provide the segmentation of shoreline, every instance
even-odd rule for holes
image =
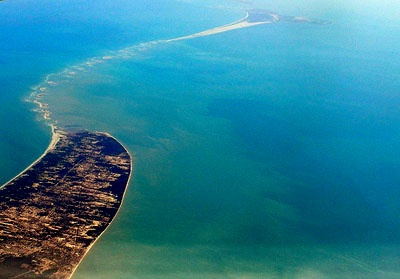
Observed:
[[[19,177],[28,170],[40,161],[49,151],[53,150],[55,146],[61,138],[64,135],[56,130],[59,128],[52,124],[48,124],[51,128],[52,137],[48,146],[42,154],[34,161],[19,173],[6,182],[0,186],[0,190],[1,189],[11,182]]]
[[[12,181],[19,178],[27,171],[33,167],[45,157],[48,153],[54,149],[57,144],[63,137],[68,135],[69,132],[58,127],[55,122],[51,120],[48,104],[42,101],[43,96],[47,88],[45,89],[39,85],[34,91],[25,101],[32,103],[38,107],[34,110],[40,115],[45,124],[51,128],[51,138],[47,147],[41,155],[24,169],[0,186],[1,189],[8,185]],[[86,256],[97,242],[108,230],[120,213],[126,197],[126,193],[132,181],[134,168],[133,157],[126,146],[119,141],[118,139],[107,132],[94,131],[93,133],[104,135],[113,139],[123,147],[124,151],[128,154],[130,162],[131,169],[122,195],[120,204],[115,215],[100,234],[87,248],[77,264],[73,268],[69,276],[64,278],[69,279],[73,277]],[[47,78],[46,79],[46,83],[48,83]]]
[[[122,206],[126,197],[126,193],[129,186],[132,181],[133,174],[134,168],[133,161],[134,161],[133,157],[125,145],[120,142],[117,138],[113,136],[109,133],[105,132],[93,131],[95,132],[86,132],[93,134],[107,138],[111,139],[121,146],[123,151],[129,158],[129,175],[124,185],[123,191],[120,192],[120,201],[119,205],[116,209],[115,215],[112,218],[106,225],[103,231],[94,239],[92,243],[88,246],[84,250],[82,255],[74,266],[71,266],[71,272],[68,272],[63,278],[67,279],[72,278],[78,268],[83,260],[91,249],[109,228],[119,215],[121,211]],[[38,163],[47,155],[53,150],[58,149],[57,144],[64,138],[68,138],[70,134],[66,131],[60,129],[54,125],[48,125],[51,127],[52,135],[51,140],[48,146],[41,156],[40,156],[32,163],[21,172],[3,185],[0,188],[1,189],[13,182],[15,180],[21,179],[22,175],[29,171],[30,169],[35,168]],[[71,132],[71,136],[75,134],[74,132]],[[85,132],[83,129],[82,132]]]
[[[121,210],[126,196],[126,193],[130,185],[133,174],[134,167],[133,162],[133,158],[131,154],[124,144],[123,145],[120,141],[110,134],[106,132],[97,132],[97,131],[94,133],[100,133],[108,136],[112,138],[118,142],[124,149],[126,151],[130,158],[131,169],[130,172],[125,189],[122,196],[120,205],[115,215],[108,225],[106,227],[102,233],[95,239],[95,241],[88,246],[84,254],[77,264],[73,269],[71,275],[66,279],[72,279],[72,278],[83,261],[91,249],[100,239],[107,231],[116,219],[120,213]]]

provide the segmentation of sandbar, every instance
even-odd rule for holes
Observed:
[[[109,134],[89,131],[67,132],[59,130],[53,127],[53,136],[49,146],[44,154],[23,172],[0,188],[0,243],[0,278],[56,278],[63,279],[70,278],[83,257],[110,224],[117,214],[122,203],[125,192],[131,176],[132,162],[131,156],[124,146]]]

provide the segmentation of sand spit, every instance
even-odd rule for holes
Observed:
[[[0,278],[38,278],[61,279],[70,278],[83,257],[114,219],[120,208],[131,175],[132,159],[125,147],[109,134],[83,131],[74,133],[68,133],[58,130],[53,132],[53,138],[47,150],[42,156],[23,172],[5,185],[0,190],[0,219],[5,221],[0,224],[0,238],[2,242],[0,249]]]

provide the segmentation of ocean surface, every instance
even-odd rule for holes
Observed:
[[[400,19],[397,1],[255,1],[251,3],[236,1],[127,1],[45,1],[39,3],[21,0],[0,2],[0,68],[0,182],[5,182],[21,171],[45,150],[51,138],[50,123],[67,130],[85,129],[108,132],[120,140],[134,156],[134,174],[119,216],[83,260],[73,278],[132,278],[136,279],[192,278],[196,279],[255,278],[400,278],[400,124]],[[244,17],[246,9],[255,7],[271,10],[284,15],[296,15],[331,21],[330,25],[319,25],[279,22],[188,40],[169,42],[165,40],[187,35],[232,22]],[[41,111],[34,100],[46,104]]]

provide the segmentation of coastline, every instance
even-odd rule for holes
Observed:
[[[84,254],[77,264],[73,269],[71,274],[70,275],[67,279],[72,279],[75,273],[82,262],[91,249],[107,231],[118,216],[119,215],[124,202],[127,190],[128,189],[131,182],[132,177],[134,168],[133,162],[133,158],[131,154],[127,148],[119,141],[113,136],[110,134],[106,132],[97,132],[95,133],[100,133],[108,136],[112,138],[118,142],[124,149],[126,151],[130,158],[131,169],[125,189],[123,193],[120,205],[115,215],[108,225],[106,227],[102,233],[97,237],[95,241],[88,246]]]
[[[49,123],[50,119],[50,112],[46,103],[39,101],[43,96],[44,93],[38,93],[37,91],[39,88],[39,92],[41,92],[40,86],[33,87],[33,93],[29,94],[31,95],[24,100],[28,102],[32,103],[38,106],[38,108],[33,110],[41,115],[43,119],[50,128],[51,130],[51,138],[47,148],[45,150],[39,157],[24,169],[16,175],[1,185],[0,186],[0,190],[15,179],[21,176],[25,172],[32,167],[42,159],[47,153],[53,149],[63,135],[62,130],[53,123]],[[47,77],[46,82],[47,84]]]
[[[53,150],[55,146],[63,135],[62,134],[61,132],[57,131],[58,129],[59,128],[52,124],[48,124],[51,128],[52,136],[49,144],[45,151],[39,157],[23,170],[19,173],[6,182],[0,186],[0,190],[12,181],[19,177],[25,172],[32,167],[42,159],[49,151]]]
[[[122,148],[123,152],[130,158],[127,158],[127,162],[129,162],[129,169],[125,169],[130,172],[123,186],[123,191],[119,192],[120,197],[119,199],[120,201],[118,207],[115,207],[116,211],[109,222],[106,223],[105,226],[101,232],[97,237],[93,238],[93,242],[88,245],[86,249],[82,249],[82,253],[75,265],[71,265],[71,269],[70,272],[66,272],[62,278],[72,278],[75,272],[87,254],[93,246],[98,240],[107,230],[118,215],[120,211],[125,198],[127,188],[131,182],[133,169],[133,158],[131,154],[125,146],[113,136],[108,133],[95,131],[96,132],[89,132],[81,131],[83,132],[96,135],[99,137],[103,137],[113,141]],[[60,151],[57,144],[64,139],[68,139],[70,136],[67,132],[60,130],[54,125],[50,125],[52,129],[52,138],[47,148],[43,154],[31,164],[27,168],[4,185],[0,189],[10,184],[15,180],[22,179],[22,175],[29,171],[33,168],[39,166],[41,160],[53,150]],[[59,226],[52,223],[48,223],[47,227],[53,228]],[[57,179],[55,186],[59,184],[61,180]],[[10,232],[14,230],[10,229],[5,232]],[[6,215],[4,214],[5,218],[10,218]],[[62,181],[66,175],[62,176],[62,177]],[[75,132],[70,135],[75,135]],[[42,173],[40,170],[38,173]]]
[[[55,149],[56,146],[61,139],[67,136],[69,132],[57,126],[57,121],[53,121],[50,115],[49,105],[41,100],[47,93],[47,88],[40,84],[33,88],[33,92],[31,92],[30,96],[25,99],[26,102],[29,102],[37,106],[32,110],[36,111],[44,122],[45,125],[50,127],[51,133],[51,137],[47,147],[40,156],[16,175],[1,185],[0,184],[0,189],[2,189],[15,180],[19,178],[30,169],[40,162],[48,153]],[[116,213],[111,220],[100,234],[87,248],[82,256],[74,267],[69,275],[65,277],[69,279],[73,277],[81,263],[92,248],[108,229],[118,216],[125,199],[126,192],[132,180],[134,168],[133,161],[133,157],[126,146],[119,141],[118,139],[107,132],[94,131],[93,133],[103,135],[113,139],[120,145],[129,156],[130,166],[130,172],[124,190],[122,194],[121,201]],[[48,81],[49,77],[46,77],[45,83],[47,84],[51,82]],[[105,59],[109,59],[107,56]]]

